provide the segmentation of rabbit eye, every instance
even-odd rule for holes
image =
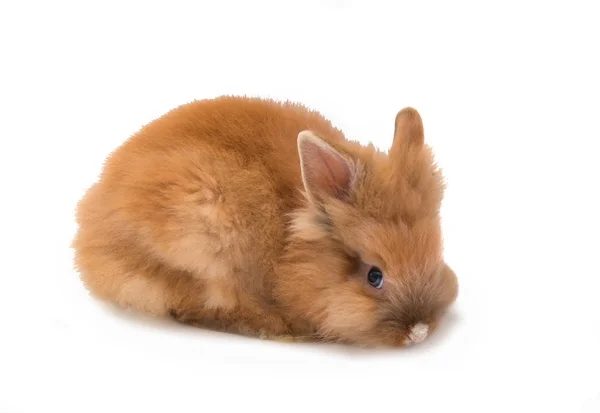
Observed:
[[[372,267],[369,271],[368,276],[368,281],[370,285],[378,289],[381,289],[383,284],[383,275],[380,269],[376,267]]]

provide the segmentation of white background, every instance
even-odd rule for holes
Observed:
[[[113,2],[1,1],[0,6],[0,237],[2,256],[0,300],[0,412],[99,412],[348,411],[600,412],[600,304],[598,168],[600,93],[600,14],[592,2],[492,2],[250,1],[240,2]],[[322,112],[351,137],[386,148],[391,144],[394,114],[406,104],[418,108],[425,122],[426,139],[434,148],[449,183],[443,210],[447,260],[459,276],[460,297],[439,332],[422,344],[406,350],[378,351],[323,345],[274,343],[208,332],[124,313],[90,299],[73,270],[70,242],[76,228],[73,217],[74,205],[96,178],[106,155],[142,126],[178,104],[223,94],[245,94],[301,101]]]

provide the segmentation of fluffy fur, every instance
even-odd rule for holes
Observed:
[[[209,328],[265,337],[294,336],[369,345],[402,345],[420,340],[434,329],[440,317],[457,296],[457,278],[443,260],[439,213],[444,181],[424,140],[421,118],[414,109],[406,108],[396,115],[394,140],[388,154],[349,140],[325,118],[301,105],[254,98],[223,97],[184,104],[144,127],[108,157],[100,178],[81,199],[77,211],[78,232],[73,242],[76,265],[86,286],[95,296],[129,308]],[[381,290],[368,284],[367,274],[372,265],[380,268],[385,277]]]

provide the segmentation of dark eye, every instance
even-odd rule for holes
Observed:
[[[380,269],[376,267],[373,267],[369,270],[368,277],[369,284],[378,289],[381,289],[383,284],[383,275]]]

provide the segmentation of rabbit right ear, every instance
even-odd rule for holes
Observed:
[[[417,110],[411,107],[406,107],[398,112],[395,119],[395,124],[393,141],[390,153],[392,157],[398,156],[397,154],[401,153],[408,147],[412,145],[424,145],[424,131],[422,119]]]
[[[321,201],[326,197],[331,197],[343,200],[350,190],[353,174],[353,166],[351,162],[330,145],[310,131],[301,131],[298,136],[298,147],[303,183],[308,196],[311,201]]]

